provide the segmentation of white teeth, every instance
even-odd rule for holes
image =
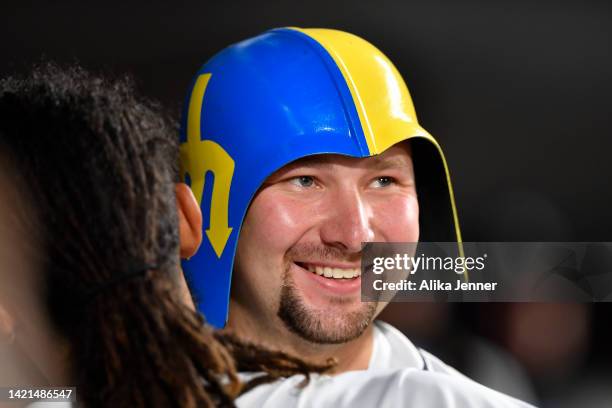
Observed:
[[[322,267],[318,266],[314,267],[308,264],[308,270],[321,276],[325,276],[326,278],[341,279],[351,279],[360,276],[361,272],[360,268],[348,268],[346,269],[340,268]]]

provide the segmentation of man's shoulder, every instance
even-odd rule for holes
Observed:
[[[473,407],[478,408],[527,408],[531,406],[473,382],[462,376],[452,376],[441,373],[411,369],[396,370],[392,369],[371,371],[352,371],[335,376],[313,375],[307,385],[303,386],[304,376],[296,376],[259,386],[237,399],[238,407],[272,407],[283,406],[287,407],[310,406],[339,408],[348,407],[397,406]]]
[[[488,388],[471,380],[429,353],[416,347],[406,336],[389,324],[379,321],[374,324],[374,345],[369,367],[364,371],[354,371],[332,376],[314,374],[306,386],[302,375],[298,375],[259,386],[239,398],[237,402],[238,407],[314,406],[339,408],[344,407],[394,406],[465,406],[485,408],[523,408],[532,406]],[[242,380],[247,381],[252,377],[245,377],[243,372]]]
[[[389,324],[383,321],[378,320],[373,323],[373,344],[372,353],[367,370],[395,369],[410,368],[420,369],[424,368],[424,362],[418,348],[404,335],[398,330]]]

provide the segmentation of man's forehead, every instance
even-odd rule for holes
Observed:
[[[298,167],[320,167],[334,165],[343,165],[353,167],[361,167],[375,169],[385,169],[397,167],[404,167],[412,165],[411,155],[411,151],[408,144],[404,144],[394,146],[381,154],[363,158],[337,154],[320,154],[304,157],[296,160],[284,166],[281,170],[288,170]]]

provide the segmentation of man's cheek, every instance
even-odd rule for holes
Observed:
[[[265,241],[274,248],[281,249],[290,247],[303,231],[307,229],[312,220],[311,209],[294,202],[275,201],[267,204],[260,212],[260,219],[258,231],[259,238]]]
[[[375,216],[377,220],[377,226],[384,236],[387,241],[406,242],[414,242],[418,241],[419,233],[419,209],[416,197],[398,197],[387,201],[377,209]]]

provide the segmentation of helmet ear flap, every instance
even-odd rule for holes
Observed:
[[[450,191],[443,159],[437,147],[427,139],[421,138],[413,138],[408,142],[411,144],[416,186],[419,204],[420,242],[454,242],[458,240],[455,223],[453,216],[454,210],[450,195]]]

